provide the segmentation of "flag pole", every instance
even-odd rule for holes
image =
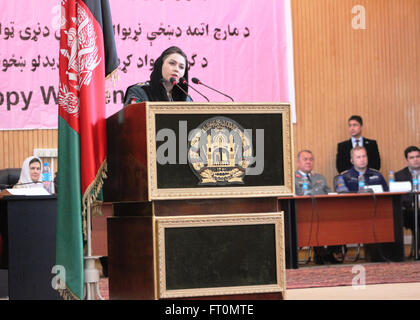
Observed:
[[[100,276],[99,271],[96,267],[96,261],[101,257],[97,256],[92,256],[91,231],[91,205],[90,201],[87,201],[87,213],[86,217],[87,221],[87,253],[84,259],[84,270],[85,294],[84,298],[87,300],[97,300],[97,298],[104,300],[100,293],[99,286]]]
[[[63,22],[60,28],[59,73],[59,103],[58,113],[60,173],[63,177],[59,181],[59,190],[57,220],[56,263],[65,267],[67,276],[62,294],[67,299],[91,299],[101,298],[99,291],[99,272],[95,267],[98,257],[92,256],[92,215],[96,208],[95,200],[99,193],[106,170],[106,117],[105,79],[117,72],[119,62],[116,50],[109,0],[61,0]]]

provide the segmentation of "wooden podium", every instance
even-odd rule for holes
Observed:
[[[13,195],[0,196],[0,234],[3,239],[3,246],[0,258],[0,268],[1,280],[5,282],[4,275],[7,274],[7,284],[0,282],[0,287],[7,287],[7,295],[9,300],[61,300],[59,293],[51,286],[52,276],[52,269],[56,263],[56,249],[55,245],[56,235],[56,206],[57,199],[56,195],[40,196],[21,196]],[[4,297],[5,292],[0,292],[1,296]],[[5,189],[2,193],[6,193]]]
[[[113,203],[113,216],[107,220],[108,236],[109,292],[110,299],[282,299],[285,291],[284,230],[283,214],[278,212],[277,197],[293,195],[293,152],[291,115],[289,104],[231,103],[148,103],[130,105],[107,119],[108,153],[108,177],[104,185],[104,201]]]

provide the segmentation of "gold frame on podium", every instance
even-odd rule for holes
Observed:
[[[156,217],[156,243],[155,247],[157,260],[157,265],[155,277],[158,283],[154,286],[158,290],[157,295],[159,299],[172,298],[177,298],[228,295],[282,292],[285,292],[285,268],[284,247],[284,228],[283,213],[276,213],[213,215],[165,217]],[[169,228],[191,228],[195,227],[224,226],[263,225],[274,224],[275,234],[275,245],[276,283],[247,286],[214,287],[202,288],[169,290],[166,285],[165,242],[165,230]]]
[[[293,161],[293,140],[291,116],[290,104],[284,103],[189,103],[177,103],[166,104],[155,102],[146,102],[148,171],[148,189],[149,201],[155,200],[174,199],[193,199],[216,198],[231,198],[289,196],[294,194]],[[283,139],[283,150],[284,185],[270,186],[243,186],[208,188],[203,187],[197,188],[182,188],[164,189],[157,186],[156,132],[155,122],[157,114],[211,114],[216,115],[233,114],[283,114],[283,131],[281,132]]]

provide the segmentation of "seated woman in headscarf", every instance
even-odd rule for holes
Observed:
[[[42,179],[42,174],[41,176],[42,168],[42,163],[39,157],[31,156],[24,160],[19,180],[13,188],[43,188]]]
[[[124,106],[134,103],[137,103],[147,101],[190,101],[189,97],[185,94],[188,92],[188,86],[178,81],[183,77],[188,81],[188,61],[185,53],[178,47],[172,46],[164,51],[158,59],[154,63],[153,71],[152,71],[149,82],[136,84],[128,87],[124,97]],[[170,78],[174,78],[178,84],[185,92],[175,86],[170,82]]]

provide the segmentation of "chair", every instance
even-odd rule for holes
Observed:
[[[410,251],[408,257],[405,258],[412,259],[415,255],[415,238],[413,230],[409,230],[411,231],[411,244]]]
[[[19,179],[21,171],[21,168],[8,168],[4,169],[0,169],[0,190],[1,190],[14,187],[12,186],[17,183]]]
[[[408,230],[411,234],[411,245],[409,255],[405,257],[408,259],[415,257],[415,238],[414,223],[413,221],[413,225],[408,224],[405,220],[408,219],[414,220],[414,210],[411,208],[407,208],[403,206],[402,209],[403,221],[404,221],[403,227]],[[419,242],[419,246],[420,248],[420,244]]]
[[[298,263],[298,264],[302,265],[302,264],[304,265],[309,263],[312,259],[312,252],[313,247],[308,247],[308,249],[307,258],[303,260],[299,260]],[[303,250],[304,250],[304,247],[298,249],[300,250],[298,251]]]

